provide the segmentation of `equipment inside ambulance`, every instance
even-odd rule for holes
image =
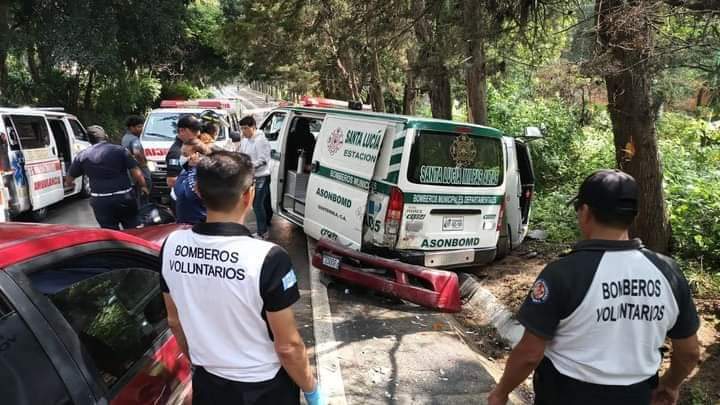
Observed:
[[[85,192],[89,193],[86,179],[82,178],[77,179],[72,187],[64,188],[63,177],[74,157],[81,151],[89,146],[84,129],[75,116],[61,112],[61,109],[2,108],[0,112],[0,171],[7,198],[5,202],[10,219],[22,213],[29,212],[33,220],[42,220],[47,214],[48,207],[66,197]]]
[[[199,117],[208,111],[215,112],[226,125],[220,125],[219,131],[214,144],[224,149],[234,150],[233,142],[239,141],[239,121],[242,117],[240,105],[230,100],[214,99],[203,99],[199,100],[161,100],[160,108],[152,110],[147,116],[141,137],[141,141],[148,161],[148,167],[151,172],[153,186],[150,199],[154,201],[169,202],[170,190],[166,182],[167,174],[165,158],[177,135],[177,122],[181,115],[193,114]]]
[[[529,128],[524,137],[509,137],[494,128],[455,122],[359,111],[296,107],[274,109],[259,127],[272,144],[272,195],[275,212],[305,229],[306,234],[317,239],[328,239],[353,249],[428,267],[453,268],[487,263],[506,254],[521,243],[527,233],[535,178],[526,140],[540,135],[536,128]]]

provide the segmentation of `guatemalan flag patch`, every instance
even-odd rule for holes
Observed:
[[[282,279],[283,286],[284,290],[287,290],[292,287],[297,283],[296,274],[295,276],[294,270],[291,269]]]

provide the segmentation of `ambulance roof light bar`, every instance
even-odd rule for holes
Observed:
[[[228,100],[218,99],[197,99],[195,100],[162,100],[160,104],[160,108],[197,108],[220,109],[228,109],[232,108],[232,102]]]
[[[302,106],[307,107],[336,108],[368,111],[372,111],[371,105],[363,104],[359,101],[344,101],[340,100],[307,96],[303,96],[300,101]]]

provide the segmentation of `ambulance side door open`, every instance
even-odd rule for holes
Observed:
[[[258,129],[263,132],[271,147],[271,159],[269,163],[271,171],[271,205],[274,210],[278,211],[278,200],[282,194],[281,182],[279,182],[282,158],[281,148],[280,144],[281,134],[286,131],[287,125],[283,125],[287,121],[288,111],[276,111],[266,117]]]
[[[27,189],[29,194],[32,210],[38,210],[62,200],[64,196],[62,172],[62,166],[57,154],[57,147],[51,135],[49,126],[44,116],[38,115],[26,115],[11,115],[12,122],[19,141],[24,162],[24,170],[27,181]]]
[[[317,239],[331,239],[351,248],[359,250],[361,246],[363,227],[370,186],[386,132],[389,123],[362,118],[328,115],[325,119],[318,137],[313,157],[313,168],[308,182],[304,224],[305,233]]]

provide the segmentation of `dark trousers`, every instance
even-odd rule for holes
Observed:
[[[253,210],[256,218],[257,228],[257,232],[260,236],[267,232],[268,224],[268,216],[269,212],[266,211],[266,206],[267,204],[266,199],[270,191],[270,176],[256,177],[255,192],[255,197],[253,203]]]
[[[192,405],[300,405],[300,389],[291,379],[282,367],[278,373],[273,379],[267,381],[255,383],[247,383],[232,381],[209,373],[202,367],[196,367],[192,380],[193,396]]]
[[[533,379],[533,384],[535,395],[535,405],[555,405],[559,404],[568,405],[649,405],[651,400],[651,394],[658,382],[657,376],[652,377],[647,380],[628,386],[600,385],[580,381],[564,375],[559,372],[548,358],[544,358],[536,370]]]
[[[102,197],[91,197],[90,204],[93,209],[96,220],[102,228],[119,230],[121,224],[123,229],[135,228],[138,224],[138,207],[134,192],[123,193],[125,194]]]
[[[269,227],[270,227],[272,219],[274,213],[273,211],[271,197],[270,178],[269,176],[267,181],[268,185],[268,189],[266,194],[265,203],[266,222],[268,226]]]

